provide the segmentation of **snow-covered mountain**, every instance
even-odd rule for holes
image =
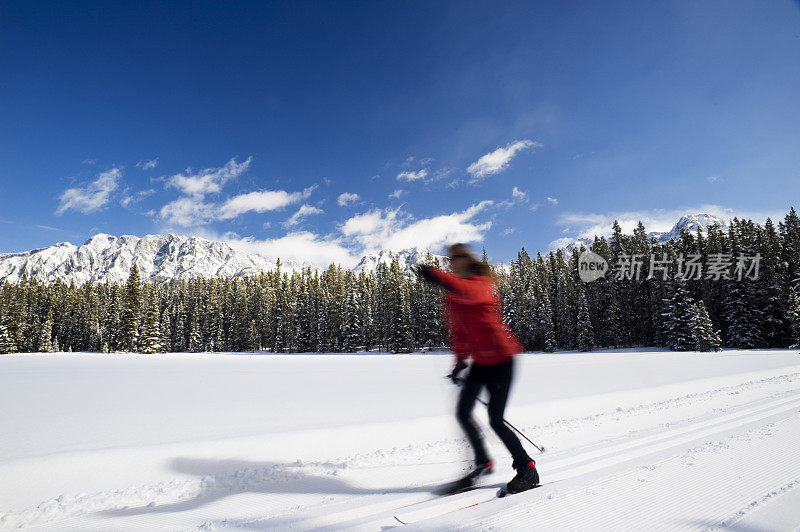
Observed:
[[[363,270],[372,271],[376,270],[381,263],[383,263],[389,266],[393,258],[397,258],[400,268],[405,272],[409,272],[411,267],[419,263],[424,262],[429,252],[424,249],[415,247],[405,249],[401,251],[381,250],[377,252],[370,253],[362,257],[359,263],[352,270],[359,271]],[[445,264],[447,258],[442,256],[431,254],[433,258],[438,258],[441,264]]]
[[[671,240],[679,238],[682,230],[685,230],[691,233],[696,233],[699,229],[706,234],[709,227],[716,224],[721,231],[728,231],[728,223],[723,219],[713,215],[701,213],[702,214],[693,214],[684,216],[667,232],[650,232],[647,237],[656,238],[660,243],[665,243]]]
[[[231,277],[252,275],[275,269],[276,263],[259,255],[234,247],[224,242],[168,234],[139,237],[127,235],[119,237],[99,233],[80,246],[64,243],[20,253],[0,253],[0,280],[17,281],[23,274],[43,282],[60,280],[82,284],[86,282],[125,282],[132,266],[135,262],[144,279],[154,282],[223,276]],[[408,273],[413,265],[424,261],[429,251],[415,247],[399,251],[383,250],[364,255],[353,269],[357,271],[374,271],[381,263],[390,264],[393,258],[397,259],[402,270]],[[716,216],[705,214],[684,215],[669,232],[654,232],[647,235],[663,242],[679,237],[682,228],[693,233],[699,229],[705,232],[714,224],[727,231],[728,222]],[[558,247],[571,252],[572,248],[582,245],[588,247],[591,242],[588,238],[563,241]],[[282,262],[282,268],[299,270],[303,265]],[[444,265],[446,257],[434,255]]]
[[[722,218],[713,215],[702,213],[682,216],[678,222],[672,227],[670,231],[662,232],[652,232],[648,233],[648,238],[655,238],[662,244],[680,237],[681,231],[685,230],[691,233],[696,233],[698,229],[707,234],[709,226],[716,225],[723,231],[728,231],[728,223]],[[588,249],[595,239],[591,238],[581,237],[583,238],[565,238],[557,240],[554,244],[555,249],[563,249],[570,254],[575,247],[579,248],[582,246]]]
[[[155,282],[224,276],[232,277],[252,275],[275,269],[276,263],[261,256],[232,246],[224,242],[168,234],[139,237],[126,235],[119,237],[99,233],[79,246],[68,243],[61,243],[48,247],[25,252],[0,254],[0,281],[18,282],[22,275],[44,282],[60,280],[82,284],[88,282],[124,282],[127,278],[134,262],[139,269],[143,279]],[[354,270],[373,270],[382,262],[389,264],[393,257],[397,257],[404,272],[409,272],[412,265],[425,260],[428,251],[418,248],[411,248],[397,252],[385,250],[364,256]],[[282,269],[299,269],[305,265],[282,261]]]
[[[61,280],[78,284],[101,281],[121,282],[126,280],[133,264],[137,264],[143,279],[162,283],[172,279],[188,279],[200,277],[249,275],[276,268],[275,264],[260,256],[233,247],[225,243],[196,237],[177,236],[170,234],[139,237],[127,235],[119,237],[99,233],[78,247],[70,243],[60,243],[49,247],[26,252],[0,254],[0,280],[17,281],[23,274],[44,282]]]

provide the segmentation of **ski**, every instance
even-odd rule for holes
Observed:
[[[497,493],[497,498],[503,498],[507,496],[507,495],[511,495],[519,493],[523,493],[542,486],[542,484],[537,484],[526,490],[519,492],[510,493],[507,488],[507,487],[500,488]]]
[[[479,485],[464,489],[456,493],[443,494],[438,497],[407,507],[407,511],[402,514],[398,513],[393,516],[398,523],[407,524],[455,511],[475,506],[480,503],[495,499],[497,484],[493,485]],[[486,490],[491,490],[492,495],[487,497]]]
[[[501,498],[511,495],[527,492],[540,487],[544,485],[551,484],[558,481],[552,481],[538,484],[527,490],[516,493],[509,493],[505,486],[500,487],[492,496],[488,497],[475,495],[476,496],[467,496],[468,501],[464,501],[462,497],[451,503],[446,503],[438,504],[432,507],[427,507],[418,509],[410,508],[408,513],[403,515],[396,514],[392,517],[399,523],[405,525],[418,522],[427,519],[467,509]],[[484,485],[482,486],[477,486],[465,491],[478,491],[493,487]],[[433,499],[425,502],[429,503],[438,499]]]

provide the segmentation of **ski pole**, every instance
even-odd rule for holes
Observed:
[[[538,445],[531,440],[521,431],[504,418],[503,417],[503,422],[510,428],[512,429],[524,438],[536,448],[541,453],[545,453],[545,447]],[[464,383],[463,379],[455,378],[454,380],[460,387]],[[484,405],[488,407],[488,403],[479,397],[476,397],[477,400]]]

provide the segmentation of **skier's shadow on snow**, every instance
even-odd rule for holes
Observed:
[[[238,460],[214,460],[191,458],[175,458],[171,464],[173,471],[183,474],[194,475],[200,479],[199,493],[191,499],[173,503],[159,505],[152,503],[141,507],[116,509],[103,511],[104,515],[120,517],[153,513],[165,513],[185,511],[201,507],[226,497],[242,493],[301,494],[333,494],[362,495],[404,493],[420,493],[433,491],[438,487],[420,488],[401,488],[367,489],[354,486],[336,477],[337,471],[343,467],[336,464],[257,462],[250,462]],[[310,467],[320,470],[321,474],[309,474],[302,469]],[[175,491],[185,489],[179,486]]]

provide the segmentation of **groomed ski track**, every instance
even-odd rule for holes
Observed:
[[[714,376],[672,380],[661,385],[593,394],[589,374],[581,394],[554,404],[517,404],[508,414],[532,439],[548,446],[548,453],[535,456],[544,484],[532,491],[496,500],[496,491],[513,475],[499,441],[487,434],[498,468],[479,489],[446,497],[434,496],[429,489],[457,476],[467,464],[466,444],[441,416],[383,423],[198,442],[65,452],[0,462],[0,476],[19,480],[21,493],[37,493],[35,477],[48,478],[63,490],[60,496],[12,509],[11,489],[0,491],[0,529],[61,530],[382,530],[394,528],[420,530],[792,530],[800,524],[800,355],[792,351],[693,354],[697,357],[716,357],[720,366],[733,362],[725,357],[750,357],[747,372],[738,366]],[[653,353],[652,371],[659,371],[659,364],[691,364],[694,360],[685,354]],[[596,363],[627,365],[624,355],[597,354]],[[545,358],[530,354],[526,369],[537,366]],[[648,353],[630,353],[629,357],[645,357]],[[297,454],[309,459],[290,461]],[[157,482],[135,482],[150,477]],[[72,486],[84,484],[82,493]]]

